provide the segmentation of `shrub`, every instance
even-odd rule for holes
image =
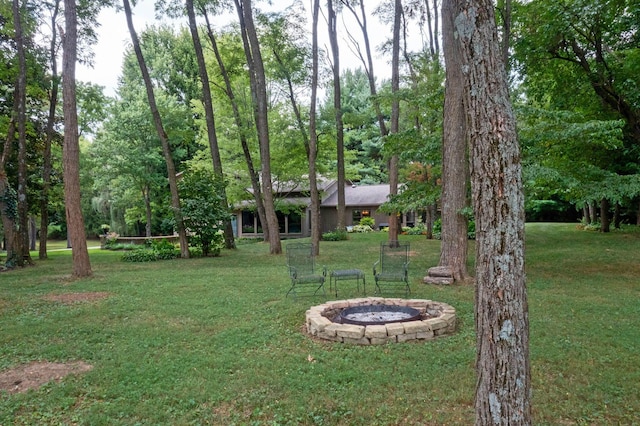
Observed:
[[[361,233],[365,233],[372,232],[374,231],[372,227],[368,225],[358,224],[360,225],[356,225],[349,228],[351,230],[348,232]]]
[[[123,261],[132,262],[143,262],[174,259],[179,257],[179,252],[173,243],[165,239],[160,240],[148,240],[146,245],[143,247],[138,247],[133,250],[124,253],[122,259]]]
[[[344,241],[348,239],[348,235],[346,231],[344,230],[335,230],[330,232],[324,233],[322,235],[322,240],[325,241]]]
[[[359,222],[359,225],[363,226],[367,226],[373,229],[374,225],[375,227],[375,222],[374,218],[370,217],[362,217]]]

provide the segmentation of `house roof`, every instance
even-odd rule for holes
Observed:
[[[390,188],[389,184],[379,184],[375,185],[365,185],[359,186],[355,185],[345,186],[345,206],[378,206],[387,201],[390,193]],[[328,197],[322,201],[321,206],[324,207],[333,207],[337,206],[337,190],[328,195]]]

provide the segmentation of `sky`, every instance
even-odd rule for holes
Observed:
[[[98,29],[98,41],[94,48],[94,66],[91,68],[81,64],[76,65],[76,78],[81,81],[90,82],[105,87],[105,95],[110,96],[116,96],[116,89],[121,72],[122,62],[125,50],[130,43],[130,39],[124,12],[117,12],[111,8],[101,10],[99,18],[101,25]],[[154,0],[139,0],[136,6],[132,6],[134,26],[138,35],[148,26],[162,23],[155,20]],[[384,37],[389,37],[391,29],[386,27],[382,32],[379,28],[375,28],[378,19],[368,17],[368,23],[372,47],[376,56],[375,48],[384,41]],[[346,45],[346,41],[340,41],[341,69],[360,67],[360,62],[355,58]],[[377,77],[390,78],[390,66],[382,58],[377,58],[374,68]],[[367,12],[371,12],[380,0],[366,1]],[[322,17],[319,24],[321,36],[326,32],[323,27]],[[359,35],[359,30],[354,22],[350,29]],[[179,26],[187,24],[186,18],[175,25]],[[328,42],[320,40],[320,47],[328,46]],[[275,2],[282,8],[285,2],[279,0]],[[338,27],[339,37],[342,29]]]

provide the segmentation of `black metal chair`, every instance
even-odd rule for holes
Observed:
[[[404,291],[405,297],[411,294],[408,277],[409,259],[409,243],[401,243],[398,241],[389,241],[381,243],[380,250],[380,258],[373,266],[373,272],[376,288],[375,290],[376,294],[382,294],[384,290],[396,292]]]
[[[326,267],[316,268],[315,263],[315,257],[312,244],[308,243],[290,243],[286,246],[287,264],[291,281],[291,286],[287,293],[287,297],[291,293],[295,298],[301,290],[305,295],[313,291],[312,295],[316,295],[321,289],[323,296],[326,296],[324,285],[327,273]]]

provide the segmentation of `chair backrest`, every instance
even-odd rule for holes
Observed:
[[[381,243],[380,254],[380,260],[381,270],[384,272],[403,271],[409,261],[409,243],[401,243],[397,241],[389,241]]]
[[[286,245],[287,265],[291,268],[295,268],[297,275],[301,276],[304,275],[309,275],[314,273],[315,265],[315,258],[313,250],[313,245],[310,243],[290,243]]]

